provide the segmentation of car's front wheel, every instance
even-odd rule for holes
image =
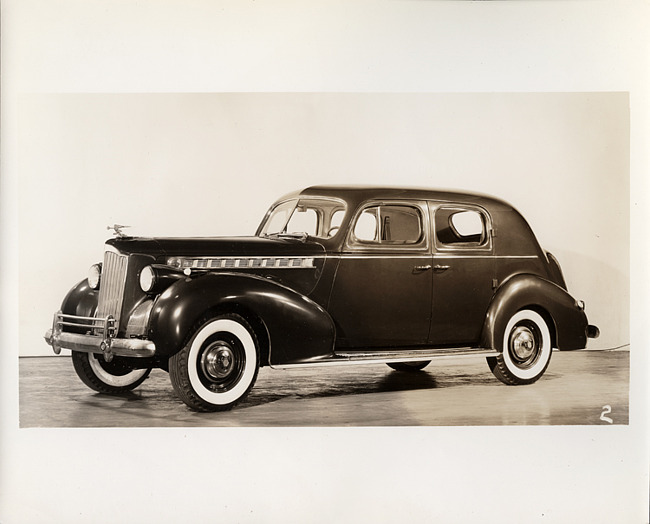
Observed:
[[[72,351],[72,360],[75,371],[81,380],[89,387],[95,391],[106,394],[119,394],[132,390],[141,384],[149,375],[151,367],[139,369],[132,366],[126,358],[114,357],[110,362],[106,362],[103,356],[84,352]]]
[[[502,352],[496,357],[488,357],[488,364],[494,375],[505,384],[512,385],[530,384],[539,379],[544,373],[549,365],[552,353],[552,340],[548,325],[541,315],[535,311],[526,309],[517,312],[511,317],[504,330]]]
[[[169,374],[174,389],[182,401],[193,410],[205,412],[228,410],[248,394],[256,379],[259,367],[259,351],[255,333],[243,317],[235,314],[227,314],[206,320],[196,330],[186,345],[169,359]]]

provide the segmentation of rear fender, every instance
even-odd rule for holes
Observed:
[[[565,290],[567,290],[567,286],[559,262],[555,256],[551,253],[547,251],[546,254],[549,264],[549,269],[551,280],[556,283]]]
[[[555,347],[562,350],[579,349],[586,347],[587,339],[587,318],[573,297],[562,287],[536,275],[524,274],[514,276],[502,284],[495,294],[489,307],[481,338],[481,347],[502,351],[503,337],[507,322],[520,309],[531,309],[540,313],[549,325]]]
[[[157,355],[168,357],[179,351],[201,319],[224,312],[235,311],[254,316],[267,330],[269,344],[269,363],[273,365],[304,362],[332,355],[335,335],[334,323],[328,313],[313,301],[291,289],[269,279],[257,276],[232,273],[209,273],[179,280],[166,289],[154,302],[148,329],[148,338],[155,343]]]

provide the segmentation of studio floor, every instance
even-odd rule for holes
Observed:
[[[75,374],[70,357],[25,357],[20,359],[20,426],[24,428],[37,427],[135,427],[290,426],[438,426],[627,424],[629,419],[629,350],[599,351],[554,352],[549,368],[537,383],[525,386],[506,386],[493,377],[483,357],[437,359],[421,372],[409,373],[394,371],[384,365],[350,366],[281,371],[263,368],[250,395],[228,413],[193,413],[176,397],[166,372],[156,369],[136,391],[120,397],[100,395],[86,387]]]

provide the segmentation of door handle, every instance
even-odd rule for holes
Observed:
[[[451,267],[447,265],[436,265],[432,268],[436,271],[445,271]]]
[[[432,266],[430,265],[417,265],[413,267],[414,272],[425,271],[432,269]]]

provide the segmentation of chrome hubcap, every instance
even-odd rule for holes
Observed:
[[[531,357],[536,351],[536,343],[534,334],[527,326],[519,326],[512,332],[511,341],[511,347],[515,357],[521,361],[525,361]]]
[[[234,368],[234,355],[231,347],[223,342],[216,342],[207,348],[203,353],[201,360],[201,367],[204,374],[207,378],[216,381],[222,380],[230,375]]]

